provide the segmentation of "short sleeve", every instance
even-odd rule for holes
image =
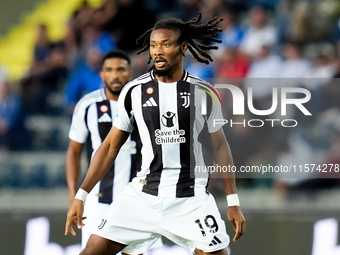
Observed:
[[[118,103],[116,116],[113,125],[114,126],[119,129],[123,131],[125,131],[131,133],[133,129],[133,114],[131,98],[131,92],[132,88],[128,89],[124,89],[121,93],[118,99]]]
[[[211,93],[210,93],[212,100],[209,100],[211,104],[211,111],[207,121],[209,133],[213,133],[216,132],[225,124],[223,118],[222,108],[222,104],[219,93],[218,92],[216,89],[211,89]]]
[[[69,133],[69,137],[70,139],[79,143],[85,143],[89,132],[85,122],[87,105],[82,105],[82,101],[79,101],[75,108],[72,118],[72,121]]]

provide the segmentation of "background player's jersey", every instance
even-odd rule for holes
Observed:
[[[84,143],[88,142],[87,156],[89,161],[105,138],[111,128],[116,115],[117,107],[117,101],[112,100],[108,100],[105,94],[105,89],[101,88],[83,97],[77,104],[72,118],[72,122],[69,134],[70,139],[79,143]],[[136,155],[136,143],[130,139],[131,135],[123,146],[114,163],[108,172],[103,178],[92,190],[89,195],[98,197],[98,202],[110,204],[116,196],[120,194],[126,184],[131,180],[131,176],[135,173],[135,168],[132,157]]]
[[[137,165],[137,180],[143,184],[142,191],[151,195],[170,197],[189,197],[205,193],[208,180],[208,175],[198,177],[195,173],[196,166],[207,166],[212,165],[212,153],[209,133],[216,132],[221,126],[214,123],[214,119],[223,119],[220,98],[216,90],[209,84],[201,79],[186,72],[182,80],[171,83],[163,83],[154,78],[153,71],[136,79],[125,86],[118,100],[118,114],[113,125],[122,130],[131,132],[134,128],[138,128],[141,141],[141,159]]]

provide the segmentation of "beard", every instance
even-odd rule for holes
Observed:
[[[105,85],[107,89],[108,89],[111,94],[119,96],[119,95],[121,91],[121,89],[117,91],[112,90],[111,88],[107,83],[106,81],[105,84]]]
[[[172,69],[161,70],[157,70],[154,66],[154,74],[160,77],[164,77],[169,75],[171,70]]]

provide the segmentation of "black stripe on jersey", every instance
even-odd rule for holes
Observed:
[[[131,98],[131,94],[133,89],[137,86],[138,86],[138,84],[134,86],[132,86],[130,87],[126,95],[124,103],[124,107],[126,110],[128,114],[128,117],[131,118],[132,103]]]
[[[85,116],[84,117],[85,123],[87,130],[89,130],[88,125],[88,113],[90,105],[89,107],[88,105],[85,111]]]
[[[195,117],[195,106],[194,102],[195,94],[195,86],[183,81],[179,81],[177,84],[177,97],[178,121],[180,130],[187,130],[184,136],[186,141],[185,143],[180,143],[180,158],[181,168],[178,181],[176,187],[176,197],[189,197],[194,196],[194,187],[195,183],[194,174],[194,170],[195,162],[193,144],[193,128]],[[190,93],[190,104],[186,109],[183,105],[183,99],[180,92]]]
[[[86,157],[88,164],[88,166],[90,166],[91,158],[92,158],[93,148],[91,136],[91,134],[89,133],[86,139]]]
[[[112,203],[113,195],[112,189],[114,176],[114,165],[113,163],[111,167],[109,170],[101,180],[100,182],[99,193],[99,202],[108,204]],[[95,103],[97,107],[98,129],[101,138],[101,142],[103,142],[106,136],[109,132],[112,126],[112,120],[111,121],[105,121],[99,122],[99,119],[105,114],[109,114],[111,120],[112,116],[110,103],[109,99],[104,101]],[[104,111],[102,110],[104,107]]]
[[[91,136],[90,132],[89,132],[87,137],[86,144],[86,156],[88,163],[89,166],[90,164],[90,163],[93,151]],[[85,111],[84,119],[87,130],[89,130],[88,125],[88,114],[89,106],[88,106]]]
[[[144,121],[148,129],[151,140],[154,156],[153,160],[150,164],[150,172],[145,179],[146,183],[143,187],[142,191],[149,194],[158,196],[158,187],[160,183],[160,180],[163,167],[162,158],[162,150],[161,146],[156,144],[155,139],[155,130],[160,129],[160,121],[159,98],[159,85],[157,81],[153,80],[142,85],[141,88],[141,97],[142,113]],[[157,105],[158,106],[149,106],[147,107],[143,106],[148,99],[153,98]],[[147,89],[152,88],[152,94],[148,94]]]
[[[205,92],[206,96],[207,100],[206,99],[207,105],[207,114],[206,118],[207,120],[209,119],[211,114],[213,104],[212,106],[213,102],[214,103],[211,97],[211,96],[206,93]]]

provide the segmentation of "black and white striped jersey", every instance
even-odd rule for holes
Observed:
[[[116,114],[117,108],[117,101],[112,100],[108,100],[105,94],[105,89],[101,88],[84,96],[77,104],[73,113],[72,122],[69,134],[69,138],[72,140],[83,144],[88,142],[88,149],[87,154],[89,163],[95,152],[101,144],[110,130]],[[136,142],[129,138],[123,146],[114,163],[108,172],[98,184],[93,189],[90,194],[98,197],[98,202],[110,204],[114,198],[121,193],[125,185],[131,180],[132,176],[135,172],[136,168],[133,162],[136,162]]]
[[[113,125],[121,130],[130,132],[135,128],[139,132],[141,144],[141,156],[137,166],[137,181],[143,183],[142,191],[148,194],[165,197],[189,197],[205,193],[208,181],[208,176],[200,177],[195,176],[195,167],[212,165],[212,154],[209,134],[217,131],[222,126],[214,125],[214,119],[223,119],[220,98],[217,91],[208,83],[186,71],[182,80],[172,83],[164,83],[154,78],[153,70],[128,83],[122,91],[118,101],[118,112]]]

